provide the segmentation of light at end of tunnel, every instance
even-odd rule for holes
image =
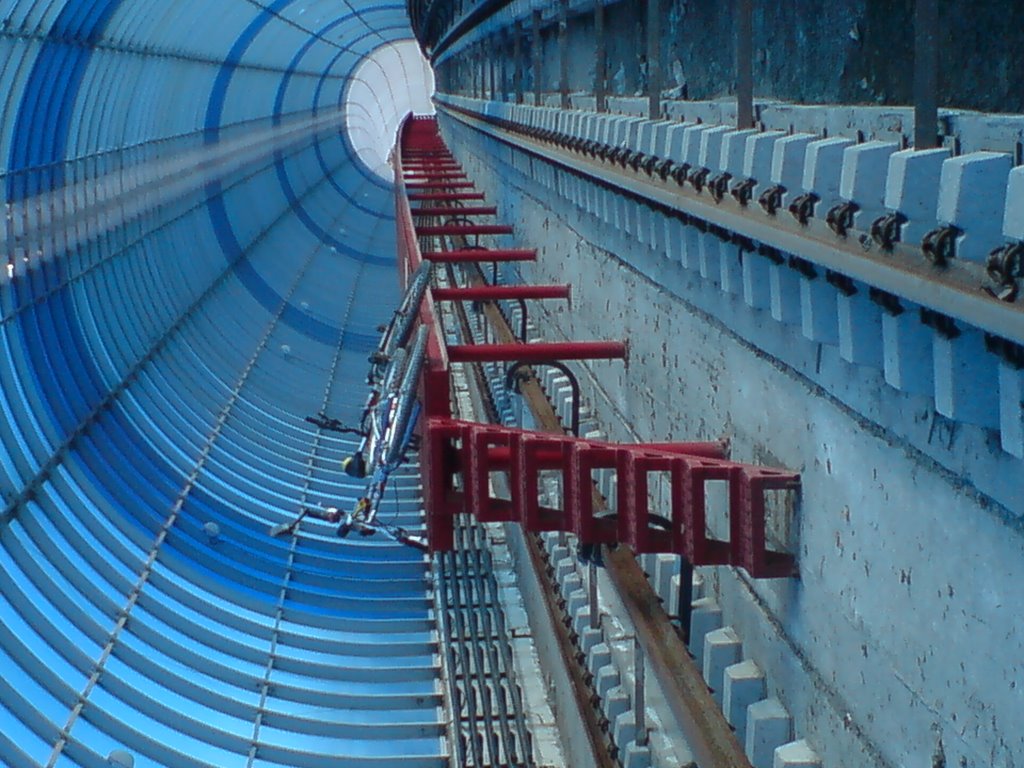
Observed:
[[[354,71],[345,99],[345,126],[349,139],[359,158],[367,167],[383,179],[391,180],[391,172],[387,160],[396,140],[397,130],[406,113],[433,114],[434,75],[415,40],[402,40],[378,47],[365,58]]]

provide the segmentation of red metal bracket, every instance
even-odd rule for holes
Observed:
[[[518,522],[528,531],[571,531],[585,544],[625,544],[638,553],[668,552],[685,556],[693,565],[732,565],[742,567],[755,577],[784,577],[797,572],[792,554],[768,549],[766,493],[799,489],[799,474],[729,461],[723,442],[625,445],[452,419],[449,362],[498,361],[546,362],[555,359],[624,359],[628,351],[626,343],[605,341],[514,344],[446,345],[434,317],[434,301],[569,298],[569,286],[480,286],[433,288],[421,307],[420,320],[432,328],[420,394],[423,407],[420,459],[430,547],[434,552],[453,549],[455,516],[466,512],[485,522]],[[470,215],[474,209],[409,209],[409,200],[446,202],[484,199],[481,193],[439,191],[407,195],[407,189],[455,189],[472,187],[472,183],[448,180],[456,165],[442,143],[434,119],[414,118],[402,125],[400,156],[396,157],[396,210],[400,273],[403,283],[423,259],[439,262],[481,262],[534,260],[537,251],[524,249],[466,249],[420,253],[417,236],[483,234],[484,224],[415,228],[412,215]],[[720,483],[727,497],[728,531],[714,535],[708,531],[708,483]],[[617,480],[611,511],[597,513],[594,471],[614,471]],[[652,472],[668,484],[668,509],[651,509]],[[555,475],[561,498],[542,503],[545,476]],[[507,498],[494,494],[495,473],[504,473],[509,490]],[[403,163],[416,168],[414,183],[403,183]],[[511,232],[511,228],[493,225],[487,231]]]

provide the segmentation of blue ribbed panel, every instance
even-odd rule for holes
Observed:
[[[340,471],[339,461],[355,447],[351,438],[321,432],[302,419],[321,410],[354,423],[363,404],[366,357],[397,299],[392,190],[357,159],[338,117],[350,73],[368,54],[385,43],[410,37],[404,2],[337,3],[330,0],[8,0],[1,2],[0,81],[4,95],[0,143],[9,216],[3,236],[9,260],[0,269],[0,626],[0,766],[106,766],[109,752],[125,748],[140,767],[439,766],[447,763],[434,622],[423,555],[380,538],[337,539],[329,525],[307,520],[295,536],[269,537],[268,526],[294,517],[303,506],[351,505],[361,490]],[[419,524],[419,473],[414,465],[397,478],[382,514],[409,527]]]

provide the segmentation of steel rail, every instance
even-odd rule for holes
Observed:
[[[546,554],[536,535],[525,534],[524,539],[531,566],[538,579],[539,584],[543,585],[542,596],[550,626],[563,659],[586,732],[586,737],[597,768],[618,768],[618,764],[608,745],[600,714],[594,704],[594,692],[588,678],[588,672],[580,662],[577,649],[566,621],[560,593],[549,577],[549,567]],[[479,363],[468,363],[472,381],[481,398],[487,421],[500,422],[496,407],[489,397],[489,387]],[[489,301],[483,304],[483,310],[497,338],[506,342],[516,340],[513,331],[496,303]],[[458,321],[459,331],[464,340],[472,338],[472,329],[464,308],[456,303],[454,310]],[[474,288],[484,286],[488,283],[478,265],[472,265],[466,272],[467,283]],[[537,391],[543,400],[543,392],[537,384]]]
[[[605,555],[606,570],[628,613],[645,654],[656,674],[669,707],[699,765],[708,768],[750,768],[750,763],[730,726],[712,696],[702,676],[632,552],[627,547],[619,547]],[[525,403],[534,415],[539,431],[560,434],[564,432],[556,412],[536,377],[521,383],[520,388]],[[514,339],[514,333],[497,304],[488,301],[482,308],[499,342]],[[546,567],[540,547],[535,538],[527,536],[534,569]],[[487,284],[484,275],[477,265],[469,281],[474,286]],[[595,511],[608,510],[607,502],[594,488]],[[560,610],[556,604],[548,611]]]
[[[715,703],[701,675],[660,604],[659,599],[627,548],[621,547],[606,560],[612,583],[626,605],[641,647],[658,675],[665,698],[694,755],[704,768],[750,768],[750,764],[724,716]],[[581,665],[556,589],[545,590],[544,598],[551,623],[563,654],[593,753],[600,766],[616,764],[601,730],[601,719],[596,710],[586,671]],[[539,430],[559,434],[565,433],[556,413],[537,379],[522,382],[520,389],[525,403],[534,412]],[[516,341],[510,325],[496,302],[488,301],[481,307],[498,343],[511,344]],[[528,549],[533,566],[542,583],[546,583],[547,563],[537,537],[527,536]],[[467,264],[466,281],[469,287],[488,285],[479,264]],[[470,365],[480,392],[490,392],[478,365]],[[462,305],[457,302],[454,307],[468,339],[472,334]],[[605,500],[594,486],[593,491],[595,510],[608,509]],[[496,410],[490,402],[492,421]]]
[[[770,249],[792,255],[827,270],[831,270],[908,301],[959,320],[1019,345],[1024,343],[1024,306],[998,300],[981,290],[987,279],[983,265],[954,260],[943,269],[932,265],[917,246],[896,242],[891,251],[884,251],[872,241],[868,233],[850,228],[846,237],[836,236],[823,220],[812,218],[804,225],[787,215],[771,216],[725,196],[719,203],[709,196],[640,171],[627,170],[596,159],[577,155],[492,124],[475,113],[438,102],[438,109],[447,116],[522,151],[603,186],[615,188],[654,207],[719,230],[736,242],[760,243]]]

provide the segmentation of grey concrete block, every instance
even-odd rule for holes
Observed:
[[[824,275],[819,273],[816,278],[801,277],[799,282],[800,290],[800,311],[802,332],[805,337],[813,341],[830,344],[837,343],[838,336],[837,291],[833,286],[824,280]]]
[[[602,700],[601,704],[602,710],[606,717],[610,722],[614,723],[621,714],[628,712],[631,706],[629,694],[622,685],[612,688]]]
[[[637,737],[636,717],[633,711],[628,711],[620,714],[614,721],[612,727],[612,731],[614,742],[619,745],[635,741]]]
[[[882,309],[871,300],[864,286],[860,286],[857,293],[849,296],[843,293],[836,294],[840,356],[847,361],[861,365],[867,365],[881,369],[883,364]]]
[[[650,747],[637,745],[635,742],[631,742],[626,745],[621,754],[622,768],[650,768],[652,761],[652,756]]]
[[[1006,205],[1002,229],[1005,237],[1014,240],[1024,240],[1024,165],[1013,169],[1010,173],[1008,179]]]
[[[871,141],[845,148],[842,173],[840,183],[840,193],[843,198],[856,202],[859,208],[854,217],[854,224],[859,229],[867,231],[872,221],[885,213],[884,199],[890,158],[899,148],[899,144],[877,141]]]
[[[580,650],[586,654],[603,639],[603,634],[600,627],[589,627],[589,609],[585,609],[577,615],[577,623],[583,625],[577,630],[579,639]]]
[[[757,183],[753,190],[753,196],[755,200],[766,189],[772,185],[771,176],[776,143],[786,136],[785,132],[777,131],[767,131],[755,134],[747,139],[745,150],[743,174],[747,177],[755,179]]]
[[[991,152],[977,152],[948,159],[943,163],[937,215],[938,221],[958,226],[965,233],[957,238],[957,257],[968,261],[983,262],[992,248],[1003,242],[1003,223],[1009,176],[1012,166],[1012,159],[1008,154]]]
[[[705,680],[712,691],[712,695],[717,704],[721,707],[723,703],[724,673],[726,668],[736,663],[740,660],[742,652],[742,642],[732,627],[724,627],[708,633],[704,638],[703,673]]]
[[[999,369],[1000,420],[1001,442],[1003,450],[1018,458],[1024,458],[1024,407],[1020,404],[1024,403],[1024,372],[1009,364],[1001,361]]]
[[[768,309],[771,305],[771,293],[769,272],[771,263],[767,258],[753,253],[745,253],[741,267],[743,284],[742,289],[744,301],[748,306],[757,309]]]
[[[724,675],[722,709],[727,721],[735,730],[738,738],[742,744],[745,738],[748,707],[765,698],[766,692],[765,674],[753,660],[748,660],[726,667]]]
[[[816,214],[820,215],[841,201],[840,188],[843,163],[843,155],[847,147],[854,145],[852,140],[840,137],[835,137],[811,142],[807,145],[804,168],[803,191],[816,193],[820,199],[816,207]]]
[[[727,134],[735,130],[730,125],[719,125],[707,129],[701,135],[701,144],[699,154],[699,164],[710,169],[714,175],[720,171],[722,141]]]
[[[985,427],[998,427],[1000,422],[999,405],[998,367],[997,357],[990,354],[983,354],[984,342],[981,331],[970,328],[962,328],[959,336],[950,339],[936,331],[933,336],[934,373],[935,379],[935,409],[948,418],[963,421]]]
[[[885,206],[888,210],[901,212],[907,219],[901,230],[901,239],[910,243],[919,243],[923,236],[935,226],[942,164],[951,155],[948,149],[941,148],[918,151],[910,149],[893,153],[890,157],[885,187]]]
[[[755,129],[744,129],[730,132],[723,138],[721,151],[720,168],[735,178],[740,178],[744,173],[744,161],[746,153],[747,139],[759,132]]]
[[[786,264],[777,264],[769,262],[769,276],[770,308],[772,317],[776,320],[790,325],[794,325],[801,322],[801,302],[800,279],[798,274]]]
[[[821,761],[817,754],[805,740],[797,740],[776,748],[774,755],[773,768],[821,768]]]
[[[771,698],[755,703],[748,708],[745,747],[746,754],[753,768],[773,768],[774,754],[776,748],[789,742],[792,737],[792,722],[789,713],[778,699]]]
[[[803,133],[797,133],[780,138],[775,142],[772,160],[771,177],[772,184],[781,184],[786,190],[783,199],[784,206],[794,197],[799,195],[802,184],[807,145],[816,138],[813,134]]]
[[[916,307],[903,303],[905,311],[897,315],[886,313],[882,314],[883,368],[886,381],[895,388],[909,393],[933,395],[934,386],[932,351],[932,331],[920,322]]]
[[[608,664],[598,669],[594,676],[594,681],[595,690],[599,697],[604,698],[610,690],[620,685],[620,677],[618,672],[612,664]]]
[[[670,613],[675,610],[675,604],[672,600],[672,579],[678,575],[679,567],[679,556],[664,554],[658,554],[654,556],[653,582],[656,593],[664,602]]]
[[[694,658],[699,669],[703,669],[704,647],[704,639],[706,635],[722,626],[722,612],[716,601],[710,598],[703,598],[695,601],[692,605],[689,651]]]
[[[593,646],[587,654],[587,667],[590,672],[595,675],[601,668],[611,664],[611,649],[607,643],[602,642]]]
[[[570,593],[567,598],[567,611],[570,616],[576,616],[587,605],[588,601],[587,591],[583,587]]]

